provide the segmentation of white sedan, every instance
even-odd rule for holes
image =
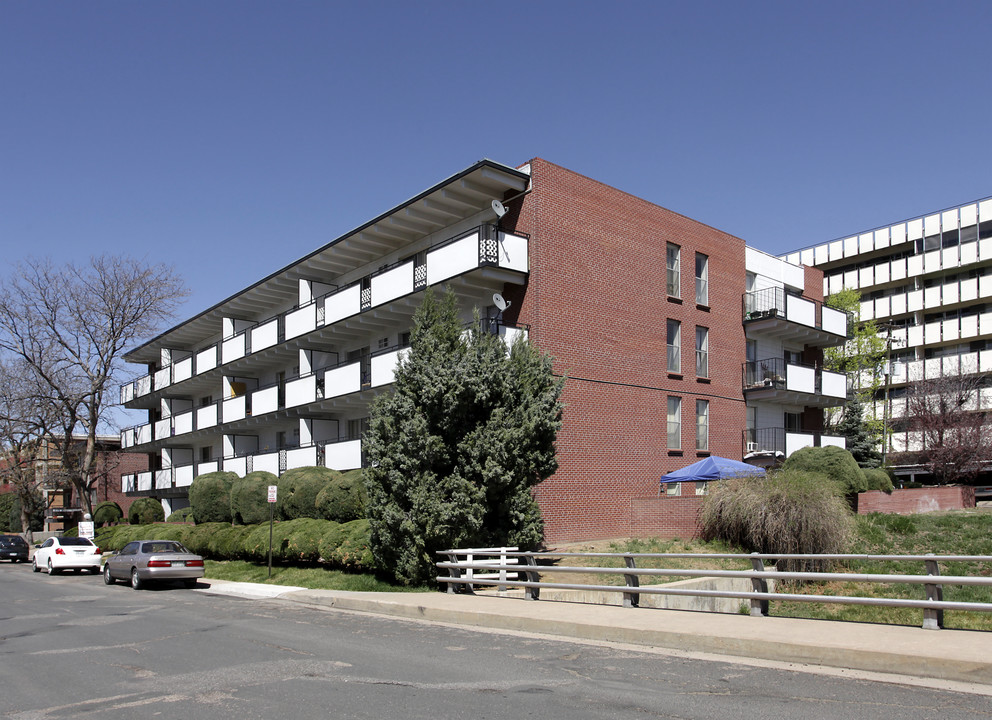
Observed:
[[[78,571],[86,569],[95,574],[100,572],[102,555],[100,548],[87,538],[75,537],[52,537],[37,545],[33,560],[33,571],[38,572],[44,568],[52,575],[67,569]]]

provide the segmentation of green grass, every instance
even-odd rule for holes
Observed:
[[[216,561],[206,560],[205,577],[211,579],[305,587],[311,589],[337,590],[363,592],[429,592],[430,588],[395,585],[368,573],[349,573],[317,567],[304,567],[280,565],[273,565],[271,579],[269,575],[268,566],[242,561]]]

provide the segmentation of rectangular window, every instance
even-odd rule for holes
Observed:
[[[709,378],[708,365],[708,329],[704,327],[696,327],[696,377]]]
[[[696,447],[697,451],[709,451],[708,439],[709,431],[709,401],[705,400],[696,400]]]
[[[785,430],[788,432],[801,432],[801,413],[784,412],[784,420]]]
[[[681,354],[680,323],[679,320],[667,319],[667,370],[671,373],[681,373],[681,364],[680,360]]]
[[[671,496],[681,496],[681,483],[677,482],[670,482],[665,484],[665,491],[666,495]]]
[[[668,243],[666,254],[666,279],[667,295],[677,298],[681,297],[680,292],[680,249],[678,245]]]
[[[667,444],[669,450],[681,450],[681,398],[673,396],[669,396],[668,401],[667,424]]]
[[[695,484],[695,492],[697,496],[706,495],[708,494],[708,483],[705,481],[697,481]]]
[[[708,290],[708,256],[697,252],[695,259],[696,295],[696,303],[702,305],[709,305]]]

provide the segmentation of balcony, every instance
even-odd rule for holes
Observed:
[[[291,339],[303,338],[308,334],[420,291],[429,285],[437,285],[474,271],[480,271],[486,277],[485,292],[492,292],[488,285],[500,290],[504,282],[519,282],[529,270],[528,251],[529,239],[523,236],[497,231],[494,226],[482,225],[431,248],[421,260],[411,259],[380,270],[361,280],[318,297],[307,303],[262,321],[212,345],[185,356],[179,361],[121,386],[120,395],[122,404],[148,406],[163,390]]]
[[[788,363],[780,357],[743,363],[743,388],[747,400],[769,401],[784,404],[822,408],[843,405],[847,399],[847,379],[846,375],[808,366]]]
[[[770,458],[784,459],[797,450],[806,447],[833,446],[844,448],[847,442],[844,437],[797,431],[791,431],[784,428],[759,428],[757,429],[747,429],[743,432],[744,458],[749,459],[765,457]]]
[[[786,293],[782,287],[773,287],[743,294],[743,320],[748,337],[759,333],[765,336],[791,340],[818,347],[828,347],[842,344],[847,338],[847,314],[822,303]]]

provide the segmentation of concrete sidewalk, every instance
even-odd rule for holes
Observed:
[[[531,601],[486,593],[467,595],[437,593],[367,593],[313,590],[275,585],[237,583],[202,579],[199,592],[254,598],[275,598],[315,606],[506,631],[517,631],[581,640],[604,641],[698,653],[853,670],[984,686],[992,693],[992,633],[956,630],[925,630],[921,628],[774,617],[760,618],[743,615],[611,606],[548,600]]]

